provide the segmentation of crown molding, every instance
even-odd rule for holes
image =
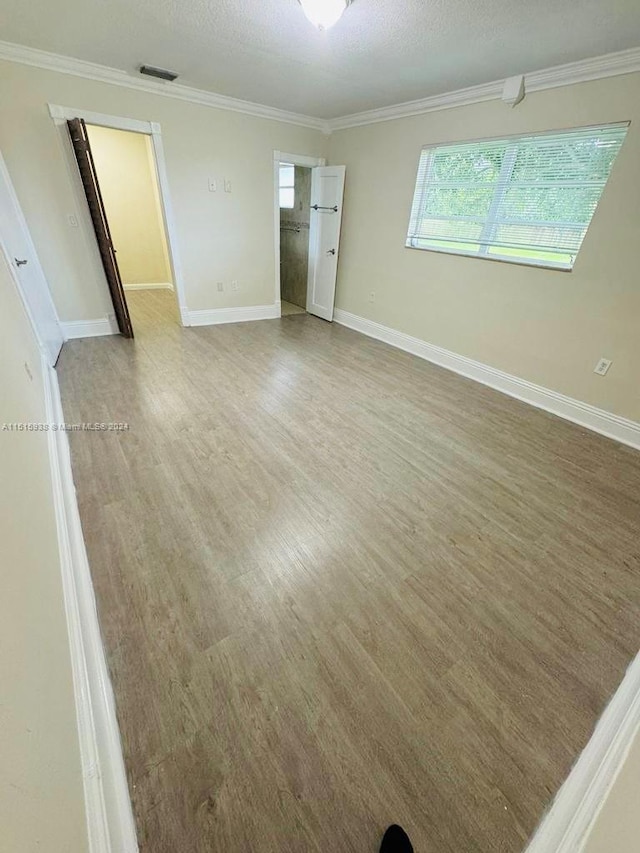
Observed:
[[[640,71],[640,47],[626,50],[561,65],[541,70],[525,75],[526,87],[529,91],[537,91],[601,79]]]
[[[214,108],[242,113],[256,117],[312,128],[328,135],[335,131],[407,117],[440,110],[500,99],[503,91],[504,80],[494,81],[420,99],[327,120],[283,110],[175,83],[163,83],[136,77],[125,71],[13,43],[0,41],[0,59],[67,74]],[[640,72],[640,47],[531,72],[525,75],[525,89],[528,93],[631,73]]]
[[[257,117],[306,127],[328,133],[328,123],[323,119],[287,111],[175,83],[164,83],[136,77],[125,71],[13,43],[0,41],[0,60],[4,60],[123,87],[219,109],[241,113]]]
[[[500,99],[503,91],[504,79],[420,99],[328,120],[329,132],[419,115],[440,110]],[[640,72],[640,47],[536,71],[525,75],[525,89],[528,93],[631,73]]]
[[[503,82],[497,81],[424,98],[349,115],[329,120],[329,128],[331,132],[366,125],[419,115],[430,112],[492,100],[500,99],[503,89]]]

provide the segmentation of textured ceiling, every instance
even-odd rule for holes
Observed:
[[[0,38],[9,41],[133,72],[141,62],[177,70],[182,84],[326,119],[424,97],[525,72],[640,45],[640,9],[636,0],[355,0],[332,31],[320,33],[309,24],[296,0],[0,0]]]

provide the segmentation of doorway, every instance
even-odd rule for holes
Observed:
[[[124,297],[132,328],[138,332],[156,326],[176,325],[180,322],[162,210],[155,159],[150,137],[145,134],[91,124],[87,122],[86,129],[97,180],[124,292]]]
[[[0,251],[5,257],[37,340],[50,366],[55,366],[64,340],[63,334],[46,278],[40,262],[2,154],[0,152]]]
[[[91,241],[96,241],[120,334],[133,337],[133,329],[128,312],[128,302],[138,316],[137,327],[152,327],[161,314],[184,326],[189,325],[189,312],[186,305],[183,276],[177,240],[177,234],[165,161],[160,124],[155,122],[99,113],[87,110],[53,104],[48,104],[49,113],[59,132],[61,145],[78,200],[80,216],[79,225]],[[156,203],[154,218],[160,220],[164,246],[161,253],[168,262],[169,275],[156,281],[131,279],[127,284],[165,285],[160,288],[128,288],[125,294],[118,268],[118,249],[109,232],[109,222],[102,197],[98,174],[91,152],[90,130],[94,135],[96,130],[127,131],[146,142],[149,169],[153,180],[153,196]],[[147,316],[147,323],[132,303],[141,301],[142,295],[151,296],[144,304],[159,300],[165,304],[165,308],[144,312]],[[113,314],[110,319],[113,327]]]
[[[308,281],[309,245],[311,202],[311,167],[299,166],[292,163],[280,162],[279,167],[280,246],[280,282],[281,316],[294,316],[306,313]]]
[[[345,179],[345,165],[325,166],[325,159],[274,151],[274,212],[276,271],[276,302],[280,307],[281,317],[309,313],[328,321],[333,320],[338,265]]]

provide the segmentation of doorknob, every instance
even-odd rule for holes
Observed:
[[[336,250],[335,249],[331,249],[327,251],[327,254],[335,255],[336,254]]]
[[[15,262],[18,267],[25,265],[28,263],[28,260],[26,259],[21,260],[16,258],[15,257]]]

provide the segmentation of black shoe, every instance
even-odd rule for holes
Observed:
[[[383,838],[380,849],[380,853],[414,853],[412,845],[409,838],[403,829],[397,825],[390,825],[386,831]]]

